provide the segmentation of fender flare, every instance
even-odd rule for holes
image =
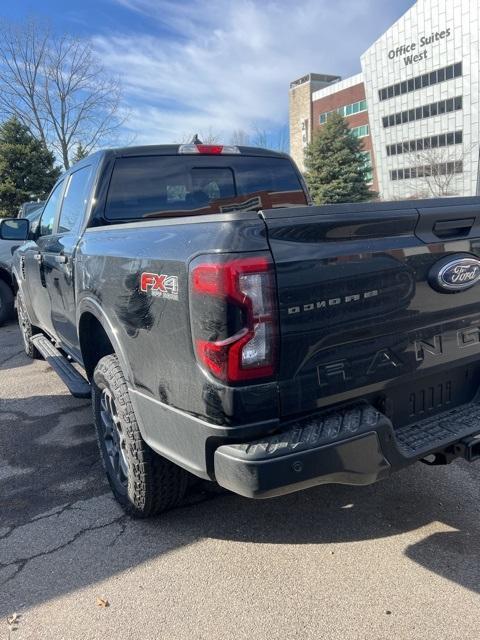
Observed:
[[[97,300],[91,297],[85,297],[80,302],[77,308],[76,320],[77,328],[77,334],[79,337],[79,345],[80,343],[80,336],[79,332],[80,322],[82,315],[87,312],[94,316],[101,325],[108,337],[113,347],[115,353],[119,359],[122,370],[129,386],[131,386],[134,378],[133,373],[125,353],[125,351],[118,337],[118,330],[115,329],[113,324]]]

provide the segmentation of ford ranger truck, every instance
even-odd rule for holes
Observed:
[[[26,241],[15,254],[13,268],[20,327],[27,355],[46,358],[75,396],[91,396],[100,452],[113,493],[129,514],[140,517],[155,514],[180,502],[193,475],[214,482],[245,497],[266,498],[326,483],[367,485],[420,461],[433,465],[480,458],[480,198],[465,198],[311,206],[301,176],[288,156],[260,149],[214,145],[175,145],[106,150],[86,158],[63,175],[51,192],[37,230],[31,234],[26,220],[4,220],[0,227],[2,238]]]

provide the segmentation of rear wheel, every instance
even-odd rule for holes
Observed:
[[[17,309],[18,321],[23,343],[25,353],[29,358],[36,359],[40,359],[42,356],[31,342],[31,337],[37,333],[38,333],[38,329],[31,324],[22,294],[18,290],[17,297]]]
[[[100,359],[94,373],[92,387],[92,399],[95,425],[100,453],[110,486],[117,500],[128,514],[141,518],[152,516],[175,506],[184,496],[188,483],[188,473],[176,465],[158,455],[143,441],[129,396],[127,385],[117,357],[113,354]]]
[[[14,309],[14,296],[12,290],[7,283],[0,279],[0,325],[4,324],[13,317]]]

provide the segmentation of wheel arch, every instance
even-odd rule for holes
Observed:
[[[113,354],[117,355],[126,379],[129,385],[133,379],[131,369],[114,326],[98,303],[92,299],[83,299],[77,313],[77,328],[83,364],[89,380],[91,380],[96,366],[102,357]]]

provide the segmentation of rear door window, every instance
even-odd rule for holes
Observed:
[[[63,202],[58,225],[58,233],[66,233],[78,230],[82,222],[89,193],[90,179],[92,172],[92,166],[85,166],[70,175],[68,181],[63,198]]]
[[[41,216],[39,236],[51,235],[53,232],[53,228],[63,187],[63,181],[56,185],[52,191],[42,212],[42,218]]]
[[[123,221],[147,218],[216,213],[226,213],[234,211],[250,211],[308,204],[298,176],[291,162],[284,158],[247,156],[161,156],[120,158],[116,160],[107,197],[105,219]]]

